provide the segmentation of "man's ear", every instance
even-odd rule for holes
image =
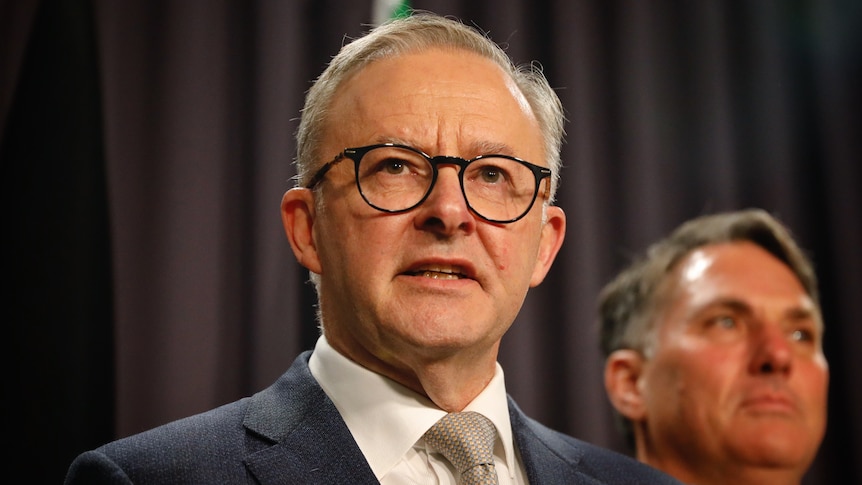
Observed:
[[[298,187],[289,190],[284,194],[281,205],[281,215],[284,228],[294,254],[298,262],[311,271],[318,274],[322,274],[322,269],[313,230],[313,226],[315,218],[314,201],[313,193],[310,189]]]
[[[550,269],[553,262],[560,249],[565,237],[566,219],[565,214],[561,208],[557,206],[547,206],[545,215],[546,220],[543,225],[538,256],[532,277],[530,283],[531,287],[538,286],[544,279]]]
[[[604,376],[605,388],[612,405],[622,415],[632,421],[641,421],[645,416],[644,398],[639,381],[644,370],[645,360],[641,353],[627,349],[613,351],[606,360]]]

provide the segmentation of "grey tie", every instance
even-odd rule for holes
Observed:
[[[484,416],[476,412],[449,413],[429,429],[424,436],[425,440],[451,462],[460,474],[459,485],[498,485],[498,480],[494,463],[493,451],[496,434],[496,430],[492,422]]]

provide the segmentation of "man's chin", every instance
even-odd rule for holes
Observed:
[[[741,433],[735,433],[734,440],[738,455],[749,463],[764,467],[807,469],[814,457],[818,443],[812,443],[816,440],[796,427],[783,425],[772,425],[770,426],[759,426]]]

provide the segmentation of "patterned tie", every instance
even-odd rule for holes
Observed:
[[[487,417],[475,412],[449,413],[429,429],[424,436],[425,440],[451,462],[460,474],[459,485],[498,485],[498,480],[494,463],[493,451],[496,432],[494,425]]]

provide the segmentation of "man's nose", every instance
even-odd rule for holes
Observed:
[[[431,227],[438,231],[449,233],[459,229],[472,230],[475,226],[475,220],[467,204],[460,185],[460,173],[461,167],[455,164],[441,163],[438,167],[438,174],[436,182],[427,198],[419,208],[419,223],[424,227]]]
[[[775,373],[786,374],[790,372],[793,359],[793,351],[789,335],[776,325],[765,325],[752,335],[753,340],[754,352],[751,364],[751,372],[759,374],[771,374]]]

